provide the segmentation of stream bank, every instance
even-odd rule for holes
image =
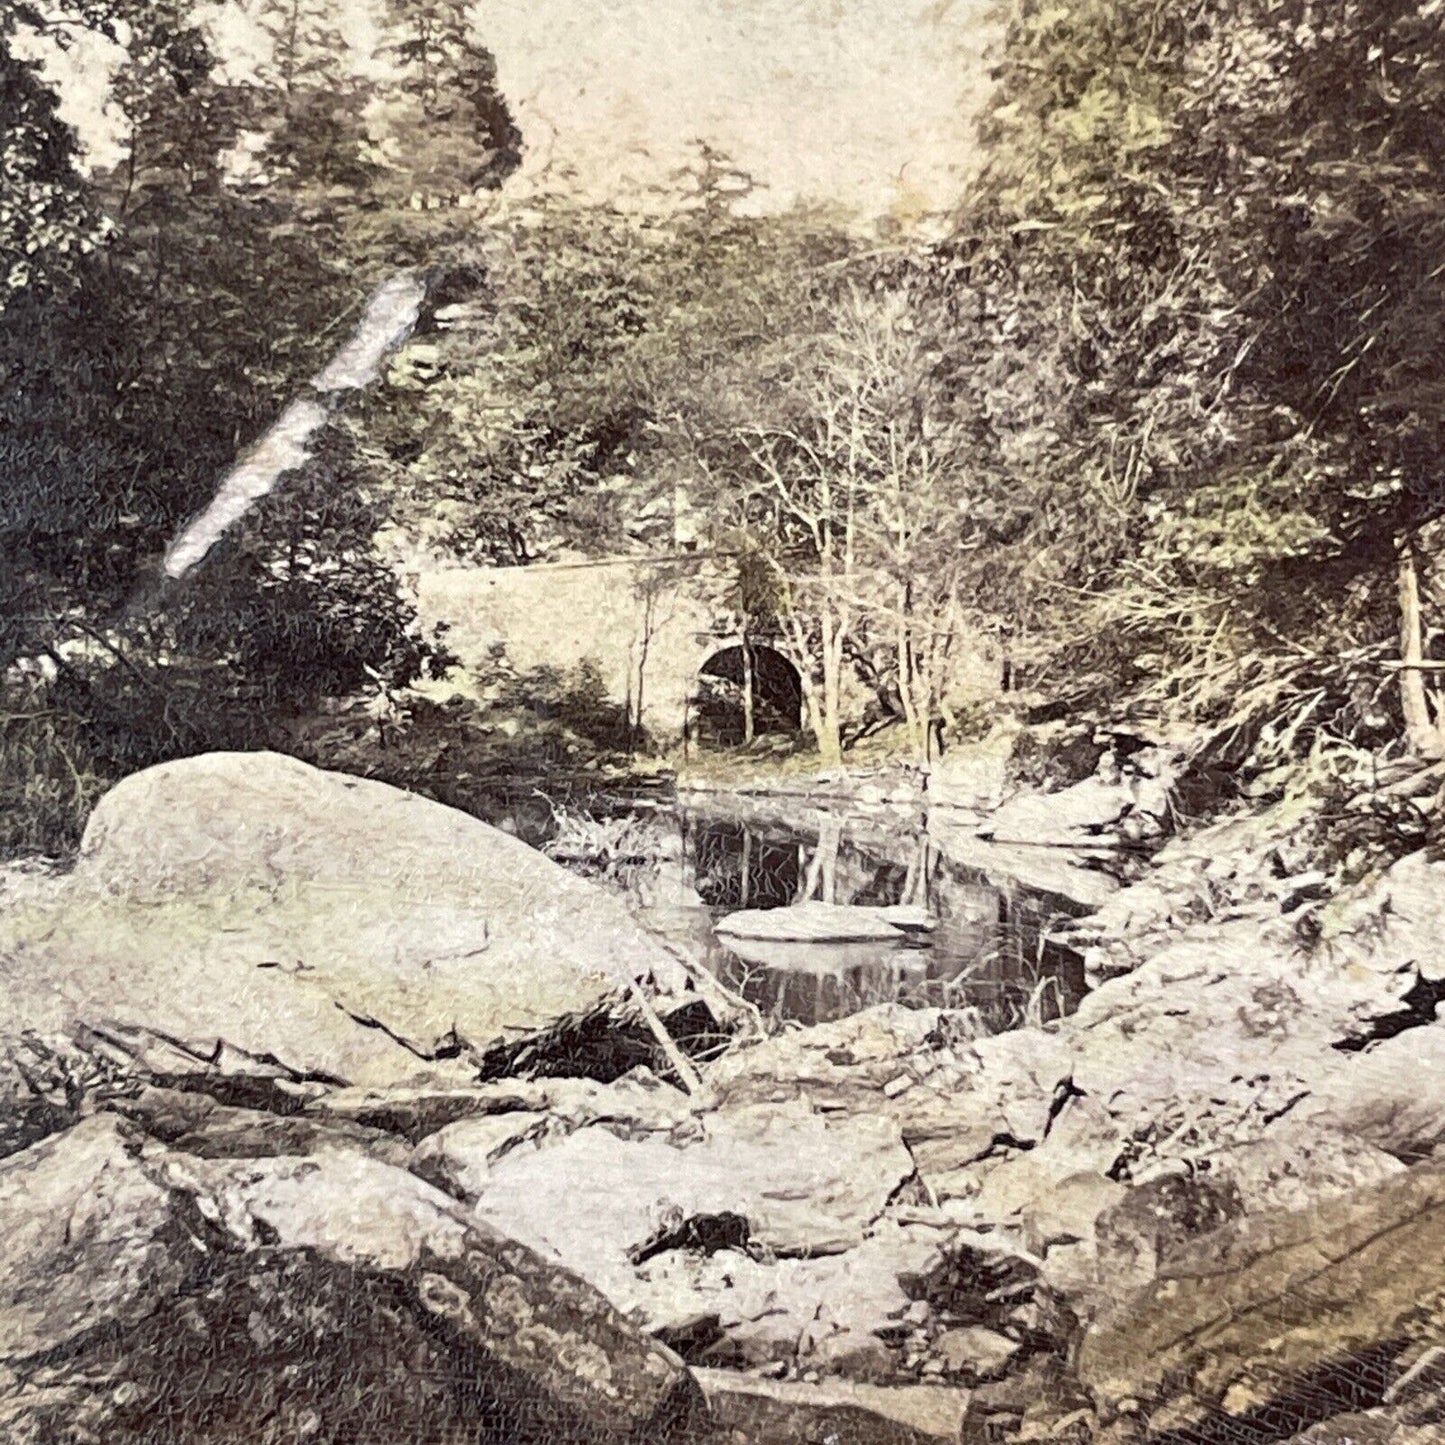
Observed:
[[[879,1002],[844,1017],[759,1031],[756,1014],[675,942],[641,929],[624,904],[486,825],[386,788],[257,756],[198,760],[138,775],[98,809],[75,873],[13,887],[3,915],[9,1159],[0,1163],[5,1339],[0,1397],[13,1440],[140,1439],[141,1404],[172,1410],[193,1440],[378,1439],[400,1419],[427,1441],[491,1420],[502,1438],[802,1440],[1285,1439],[1353,1410],[1384,1438],[1437,1418],[1441,1215],[1432,1159],[1445,1136],[1445,992],[1436,936],[1445,872],[1418,853],[1333,895],[1311,872],[1297,807],[1243,811],[1173,838],[1094,910],[1058,922],[1096,984],[1071,1010],[998,1031],[978,1008]],[[205,1352],[164,1379],[143,1373],[145,1320],[197,1318],[198,1343],[248,1318],[247,1385],[210,1379],[235,1406],[230,1433],[203,1430],[194,1403]],[[1103,848],[1151,780],[1136,770],[1108,818],[1097,773],[1051,796],[1049,820]],[[356,1356],[362,1388],[332,1406],[316,1381],[291,1374],[282,1342],[303,1316],[315,1321],[317,1357]],[[1003,809],[954,825],[974,849],[1011,848]],[[198,1233],[214,1261],[201,1287],[170,1221]],[[518,1370],[540,1415],[496,1425]],[[1407,1249],[1408,1269],[1385,1270],[1369,1252],[1382,1228]],[[397,1349],[432,1361],[406,1380],[384,1365]],[[69,1313],[36,1304],[60,1280]],[[1280,1305],[1325,1294],[1328,1311]]]

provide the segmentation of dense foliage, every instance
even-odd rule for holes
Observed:
[[[1305,651],[1316,662],[1387,639],[1399,560],[1439,515],[1441,271],[1442,28],[1433,4],[1244,0],[1165,8],[1143,0],[1084,0],[1070,5],[1023,3],[1012,9],[1000,56],[999,93],[986,125],[987,181],[950,251],[958,334],[974,341],[968,369],[989,420],[989,444],[978,457],[997,469],[997,490],[1034,499],[1011,597],[1037,630],[1077,635],[1085,645],[1042,650],[1186,710],[1209,711]]]
[[[667,187],[595,207],[548,195],[479,216],[469,203],[517,164],[520,140],[495,86],[495,67],[461,0],[387,0],[379,65],[359,68],[326,0],[267,0],[252,8],[270,53],[242,83],[215,62],[202,11],[182,1],[77,0],[63,16],[12,4],[0,22],[3,205],[0,209],[0,665],[46,658],[70,700],[12,711],[39,730],[89,717],[94,738],[135,730],[153,754],[201,744],[364,685],[395,688],[445,659],[415,628],[375,540],[384,524],[444,558],[520,566],[564,551],[668,550],[691,531],[725,631],[779,647],[797,663],[814,740],[832,761],[865,720],[894,723],[922,757],[975,726],[980,655],[1036,703],[1085,702],[1213,723],[1239,749],[1325,735],[1442,751],[1436,658],[1445,334],[1445,47],[1439,0],[1002,0],[993,99],[981,123],[981,173],[941,244],[868,241],[830,214],[755,215],[753,180],[703,142]],[[438,330],[415,341],[350,428],[333,428],[312,474],[261,510],[191,591],[161,607],[134,605],[165,541],[329,346],[377,277],[400,264],[439,264]],[[18,43],[87,32],[115,39],[114,103],[125,122],[124,160],[108,174],[85,174],[47,78]],[[101,727],[143,696],[164,722]],[[101,772],[135,763],[99,748]]]
[[[1,763],[20,842],[52,843],[104,783],[129,767],[200,746],[267,740],[288,715],[361,685],[400,687],[442,656],[413,630],[410,610],[372,540],[386,513],[352,444],[336,433],[306,476],[261,508],[196,583],[160,598],[159,557],[182,522],[211,496],[219,477],[344,336],[375,280],[402,264],[436,260],[465,223],[456,202],[514,165],[517,149],[480,46],[448,68],[403,54],[385,81],[364,80],[332,20],[337,9],[308,0],[268,0],[252,9],[271,51],[239,82],[213,53],[206,8],[181,0],[85,0],[77,5],[5,7],[0,27],[5,187],[0,232],[5,282],[0,295],[0,672],[8,675]],[[122,156],[115,167],[85,170],[77,139],[59,119],[51,74],[27,56],[78,44],[109,67]],[[412,124],[416,70],[425,69],[428,106],[458,89],[457,117],[418,137]],[[36,821],[35,791],[57,803],[57,819]],[[388,145],[397,126],[408,132],[405,145]]]

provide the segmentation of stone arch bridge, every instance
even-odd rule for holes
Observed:
[[[705,554],[684,553],[665,557],[631,557],[533,564],[515,567],[456,567],[419,573],[415,578],[422,624],[446,623],[448,643],[467,675],[485,679],[499,644],[512,665],[522,670],[545,665],[568,671],[591,659],[598,666],[610,699],[627,707],[634,722],[660,741],[676,741],[688,726],[704,670],[729,680],[728,654],[741,643],[718,623],[717,580]],[[778,656],[774,673],[785,667],[796,681],[796,670]]]

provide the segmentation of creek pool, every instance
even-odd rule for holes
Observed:
[[[622,892],[644,925],[684,950],[771,1019],[810,1024],[834,1020],[883,1002],[976,1009],[981,1030],[992,1033],[1072,1012],[1086,991],[1082,961],[1076,953],[1048,939],[1049,927],[1084,910],[1059,898],[999,880],[951,860],[907,811],[837,806],[774,799],[760,802],[723,795],[672,797],[593,796],[557,805],[536,795],[515,799],[496,822],[552,853],[559,861]],[[923,906],[940,921],[925,947],[905,941],[833,944],[721,941],[712,931],[717,919],[740,909],[782,908],[809,898],[844,904]]]

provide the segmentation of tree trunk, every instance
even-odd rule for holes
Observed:
[[[745,633],[742,645],[744,745],[751,745],[754,740],[755,732],[754,699],[755,695],[755,684],[752,646]]]
[[[839,850],[841,841],[841,828],[836,819],[830,817],[825,819],[821,827],[818,846],[815,855],[816,883],[819,899],[829,904],[837,902],[837,870]]]
[[[1431,715],[1424,679],[1423,627],[1416,553],[1413,538],[1407,536],[1399,546],[1398,592],[1401,628],[1400,639],[1400,688],[1407,743],[1420,757],[1435,759],[1445,753],[1440,730]]]
[[[922,756],[927,749],[923,736],[925,729],[919,715],[914,692],[914,678],[908,622],[906,616],[900,613],[896,630],[895,646],[899,696],[904,715],[905,725],[914,753]]]
[[[838,689],[832,649],[833,630],[831,609],[824,606],[821,617],[822,644],[819,658],[823,675],[821,689],[813,673],[813,658],[804,626],[796,617],[790,619],[793,645],[798,664],[805,714],[823,765],[830,768],[841,765],[842,753],[837,710]]]
[[[810,684],[805,689],[805,698],[807,706],[809,725],[814,735],[815,743],[824,766],[835,766],[841,759],[841,744],[836,735],[836,731],[830,728],[825,712],[825,706],[817,687]]]
[[[840,728],[841,694],[841,655],[844,632],[843,624],[834,619],[831,607],[824,606],[822,621],[822,642],[823,696],[821,706],[821,719],[822,729],[818,736],[818,746],[823,766],[830,768],[841,766],[842,752]]]

